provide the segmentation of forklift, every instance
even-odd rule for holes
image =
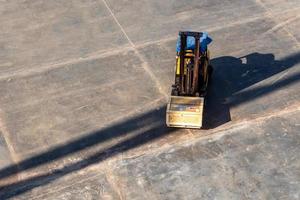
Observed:
[[[200,41],[202,38],[204,33],[200,32],[180,31],[178,43],[179,45],[179,52],[177,49],[175,73],[175,84],[172,85],[171,97],[167,105],[166,116],[166,123],[168,127],[189,128],[201,129],[203,122],[203,113],[205,102],[205,97],[207,93],[208,85],[213,69],[210,63],[210,58],[206,43],[202,47]]]

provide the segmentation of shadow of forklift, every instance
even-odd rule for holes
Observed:
[[[240,105],[277,90],[285,85],[293,83],[299,80],[299,74],[293,74],[271,85],[262,87],[254,87],[254,85],[262,81],[278,74],[291,68],[300,62],[300,53],[298,52],[287,56],[279,60],[276,60],[274,54],[268,53],[261,53],[256,52],[240,57],[227,56],[217,57],[210,60],[214,68],[214,72],[211,79],[208,92],[206,98],[206,103],[204,111],[203,129],[209,129],[214,128],[231,121],[230,108]],[[251,87],[253,88],[250,90],[244,90]]]

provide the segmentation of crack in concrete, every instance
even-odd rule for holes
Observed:
[[[168,99],[168,95],[163,90],[159,80],[158,80],[153,72],[150,68],[149,64],[144,57],[138,50],[135,45],[129,37],[124,29],[109,6],[105,0],[102,0],[102,1],[105,5],[105,6],[109,11],[114,20],[120,28],[123,33],[134,50],[134,51],[138,57],[142,62],[142,66],[146,72],[154,82],[160,93],[167,99]]]
[[[16,163],[19,161],[19,157],[17,155],[17,153],[16,153],[12,144],[12,141],[10,139],[10,135],[11,135],[8,130],[2,118],[3,117],[0,117],[0,129],[4,138],[5,142],[7,146],[13,162]],[[2,116],[2,112],[3,113],[1,109],[0,108],[0,113]]]
[[[106,180],[107,180],[109,184],[112,188],[118,195],[120,200],[127,199],[123,197],[125,196],[124,195],[120,186],[121,183],[120,178],[117,178],[113,171],[112,171],[110,166],[106,166],[105,173]]]
[[[151,45],[164,43],[167,42],[172,41],[177,39],[177,36],[168,36],[170,37],[163,38],[158,40],[150,41],[134,44],[134,46],[124,46],[110,49],[103,51],[98,52],[94,52],[83,57],[78,58],[74,58],[56,63],[51,63],[45,64],[41,66],[34,66],[28,69],[26,66],[24,68],[14,71],[12,71],[7,74],[0,75],[0,80],[9,80],[13,78],[30,76],[35,74],[42,73],[58,68],[64,67],[67,65],[79,63],[98,59],[107,57],[126,52],[131,51],[135,51],[135,49],[143,48]],[[246,23],[252,22],[260,19],[264,19],[266,16],[262,14],[261,16],[253,17],[245,19],[235,21],[231,23],[227,23],[223,26],[219,26],[207,29],[208,32],[218,31],[227,28]],[[293,8],[295,9],[290,9],[283,12],[272,13],[277,15],[280,14],[285,15],[283,14],[292,12],[300,10],[299,8]]]
[[[17,70],[13,72],[9,72],[9,74],[0,75],[0,80],[3,80],[8,79],[9,82],[11,78],[24,77],[32,75],[46,72],[57,68],[61,68],[66,66],[67,65],[75,64],[83,62],[90,61],[102,58],[108,57],[114,55],[119,54],[125,51],[126,52],[134,49],[132,47],[124,46],[121,48],[115,49],[108,49],[106,52],[98,54],[95,52],[85,57],[74,58],[64,61],[56,63],[50,63],[43,66],[36,66],[29,68],[26,67],[26,66],[21,69]]]
[[[289,106],[288,108],[281,110],[277,110],[273,112],[257,118],[251,119],[246,119],[238,121],[234,123],[229,123],[229,124],[213,130],[207,135],[203,136],[194,134],[195,135],[189,135],[188,138],[177,140],[171,144],[174,148],[179,148],[184,146],[188,146],[195,143],[203,140],[207,140],[212,141],[217,140],[233,132],[251,125],[252,124],[262,123],[264,121],[273,117],[277,117],[298,112],[300,111],[300,103]],[[152,149],[146,153],[142,148],[138,151],[133,148],[135,156],[124,156],[122,153],[122,159],[133,159],[140,156],[140,154],[145,155],[157,155],[162,152],[166,151],[170,148],[170,144],[167,145],[163,145],[158,148]],[[84,169],[85,172],[90,171],[96,171],[100,169],[104,169],[106,171],[111,169],[111,163],[116,162],[120,160],[120,155],[110,158],[103,162],[91,165]],[[115,183],[116,180],[111,177],[115,176],[112,171],[108,171],[108,175],[106,175],[108,181],[114,189],[118,192],[120,199],[124,199],[124,195],[117,186],[119,185]],[[51,193],[54,193],[63,189],[70,187],[76,183],[72,183],[72,184],[56,190],[52,190]],[[89,177],[84,179],[84,181],[91,179],[93,177]],[[76,176],[76,174],[71,173]]]
[[[10,138],[11,134],[9,132],[6,126],[2,117],[3,116],[3,112],[0,107],[0,130],[4,139],[6,146],[10,155],[10,157],[13,163],[17,166],[20,159],[15,150],[13,146],[13,143]],[[22,177],[22,172],[21,174],[17,173],[16,176],[17,180],[20,180]]]
[[[277,25],[274,27],[278,26],[287,33],[290,37],[291,38],[294,40],[297,47],[300,47],[300,44],[296,37],[284,26],[287,24],[283,24],[280,22],[278,22],[277,18],[274,14],[274,12],[267,8],[264,3],[260,0],[255,0],[257,4],[261,6],[266,12],[266,13],[272,21],[276,23]]]
[[[164,97],[160,97],[162,98],[158,98],[148,103],[143,105],[143,107],[140,107],[135,109],[131,109],[131,111],[123,115],[115,117],[110,121],[107,123],[103,124],[103,127],[105,127],[113,125],[115,123],[117,123],[124,119],[132,117],[138,114],[153,108],[153,110],[156,106],[156,105],[166,101],[165,100]],[[49,150],[49,146],[46,147],[44,146],[41,147],[26,151],[26,155],[30,155],[35,153],[38,152],[43,152]],[[68,141],[63,141],[65,142],[55,144],[54,146],[59,145],[63,145],[63,144]],[[100,117],[94,117],[95,120],[100,119],[102,118]],[[82,121],[87,120],[89,120],[89,118],[85,119],[82,119]]]
[[[53,90],[47,91],[49,90],[43,91],[42,97],[32,100],[28,102],[22,102],[22,104],[19,104],[17,108],[15,107],[13,111],[10,113],[16,113],[23,109],[27,107],[34,106],[38,104],[42,103],[46,101],[50,101],[54,100],[58,98],[65,98],[71,96],[79,96],[83,92],[90,91],[90,92],[94,91],[103,92],[105,93],[106,90],[110,90],[110,88],[132,81],[136,79],[135,77],[129,77],[127,78],[119,79],[115,81],[104,83],[100,85],[95,85],[76,89],[72,88],[66,91],[65,92],[66,88],[59,88],[55,90]],[[69,111],[73,113],[74,110]],[[93,106],[90,103],[89,106]],[[3,105],[6,106],[6,104]]]
[[[153,149],[152,148],[151,153],[155,153],[163,151],[169,148],[171,146],[169,145],[184,146],[189,145],[193,143],[197,142],[201,140],[217,140],[222,137],[229,134],[234,130],[238,130],[246,127],[252,124],[262,123],[264,121],[274,117],[277,117],[298,112],[300,111],[300,104],[298,103],[297,103],[292,105],[285,109],[275,110],[274,111],[259,117],[240,120],[234,122],[230,122],[218,128],[210,130],[204,131],[208,133],[206,135],[196,134],[186,136],[185,138],[181,137],[180,140],[176,140],[171,144],[164,145],[160,146],[160,148]],[[139,157],[139,154],[145,154],[144,149],[142,148],[140,149],[134,149],[134,154]],[[134,158],[134,156],[129,156],[128,158]],[[123,156],[123,160],[127,158]],[[112,160],[114,159],[113,157]]]
[[[31,200],[40,199],[44,199],[42,198],[48,195],[53,194],[54,194],[58,192],[62,191],[67,188],[72,187],[77,184],[82,183],[95,178],[97,177],[101,177],[101,173],[100,175],[84,177],[81,177],[81,179],[77,181],[73,182],[71,182],[67,185],[63,187],[61,186],[60,185],[55,188],[51,188],[51,191],[45,192],[44,190],[43,194],[37,195],[33,196],[35,197],[30,197]],[[75,174],[71,174],[70,176],[75,176],[79,174],[77,173],[73,173]],[[98,169],[99,171],[99,166]]]
[[[270,29],[264,33],[264,35],[274,32],[277,30],[278,30],[291,23],[292,22],[293,22],[299,18],[300,18],[300,15],[297,15],[297,12],[296,15],[297,16],[292,17],[294,18],[290,18],[286,20],[285,20],[282,22],[278,23]]]
[[[260,123],[265,120],[270,118],[279,116],[300,111],[300,106],[297,104],[286,109],[266,114],[266,115],[255,118],[250,121],[246,119],[240,121],[236,121],[233,123],[229,123],[229,125],[213,131],[208,135],[204,137],[194,134],[188,128],[189,137],[193,137],[199,140],[210,138],[218,138],[224,135],[228,134],[227,130],[231,130],[236,128],[240,128],[253,123]],[[169,96],[162,89],[159,80],[156,78],[144,56],[139,52],[137,48],[144,46],[155,44],[158,44],[162,42],[171,41],[176,39],[176,37],[173,37],[156,41],[140,44],[142,45],[135,45],[128,36],[123,28],[107,4],[105,0],[102,0],[111,13],[116,22],[119,26],[127,39],[131,47],[125,47],[125,51],[133,50],[137,54],[138,58],[142,61],[142,65],[147,74],[148,74],[155,83],[160,92],[166,98]],[[72,59],[67,61],[51,65],[47,65],[47,69],[43,68],[38,70],[29,70],[22,74],[26,76],[37,72],[42,72],[63,66],[67,64],[71,64],[79,62],[83,62],[89,60],[98,59],[98,58],[116,54],[117,53],[124,52],[124,47],[113,51],[99,55],[94,55],[89,57]],[[12,143],[9,138],[9,133],[3,121],[0,116],[0,129],[2,132],[10,153],[13,161],[17,163],[19,159],[13,147]],[[119,190],[116,184],[113,172],[107,167],[108,172],[106,175],[107,179],[114,189],[116,188],[119,195],[120,199],[123,199],[122,191]],[[281,24],[277,24],[274,28],[282,27],[289,35],[291,37],[296,41],[296,45],[299,46],[299,42],[298,41],[293,34],[288,31],[285,27],[286,23]],[[188,141],[176,141],[176,146],[187,143],[193,143],[197,141],[188,137]],[[238,22],[232,23],[232,25],[236,25],[240,23],[245,23],[245,21],[254,21],[260,18],[265,18],[263,17],[258,17],[245,20],[241,20]],[[267,9],[260,0],[257,0],[265,9],[271,19],[274,19],[272,12]],[[165,147],[169,148],[171,146],[168,145],[151,151],[151,153],[156,152],[160,152],[165,149]],[[222,29],[225,27],[222,27],[214,30]],[[0,76],[0,80],[1,79],[6,76]],[[14,75],[21,75],[19,72]],[[6,77],[13,77],[11,75]],[[124,118],[123,116],[120,118]]]

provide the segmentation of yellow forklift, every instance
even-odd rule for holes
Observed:
[[[177,53],[176,59],[175,78],[175,84],[172,85],[172,90],[170,100],[167,106],[166,117],[166,123],[168,127],[193,128],[201,128],[202,126],[204,105],[209,81],[213,69],[210,63],[209,51],[200,44],[200,37],[202,40],[203,33],[201,32],[179,31],[179,43],[180,49]],[[191,48],[187,44],[188,41],[189,45],[191,40],[193,44]]]

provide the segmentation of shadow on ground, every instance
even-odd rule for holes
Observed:
[[[300,53],[293,54],[281,60],[275,60],[274,54],[267,54],[253,53],[239,58],[227,56],[215,58],[211,60],[214,70],[210,87],[208,92],[204,114],[204,127],[207,129],[214,128],[223,124],[231,120],[230,111],[229,112],[230,107],[245,103],[295,82],[300,81],[300,74],[298,73],[281,80],[271,85],[259,87],[255,87],[249,90],[244,90],[247,88],[255,84],[292,67],[296,64],[300,62]]]
[[[55,169],[51,172],[47,173],[10,184],[1,186],[0,191],[0,199],[6,199],[21,194],[34,188],[45,185],[63,176],[84,168],[92,164],[97,163],[123,152],[172,133],[175,129],[166,128],[165,123],[165,107],[161,107],[156,109],[95,132],[89,134],[63,145],[57,146],[47,151],[0,170],[0,179],[6,178],[16,174],[51,162],[65,157],[69,155],[100,144],[111,139],[122,136],[129,136],[121,142],[82,160],[65,166],[63,168]],[[283,71],[293,66],[300,61],[300,53],[291,55],[280,61],[276,61],[273,54],[265,54],[253,53],[242,58],[226,57],[222,57],[213,59],[214,72],[207,99],[207,103],[205,111],[205,128],[214,128],[230,120],[230,116],[229,107],[244,103],[279,89],[284,86],[295,83],[300,80],[300,73],[298,73],[280,80],[271,86],[256,87],[251,90],[242,91],[239,95],[234,95],[238,92],[252,85]]]
[[[124,140],[108,148],[82,160],[76,163],[71,164],[42,175],[27,179],[13,184],[2,186],[0,189],[0,199],[6,199],[21,194],[34,188],[40,186],[47,184],[67,174],[84,168],[92,164],[100,162],[108,158],[156,139],[171,133],[175,130],[165,126],[165,107],[160,107],[160,108],[153,110],[141,115],[104,129],[90,134],[86,136],[64,145],[56,147],[46,152],[40,154],[29,159],[25,160],[17,165],[13,165],[0,171],[0,178],[4,178],[22,171],[36,167],[67,156],[71,154],[91,147],[97,144],[100,144],[115,137],[124,136],[129,136],[129,139]]]

